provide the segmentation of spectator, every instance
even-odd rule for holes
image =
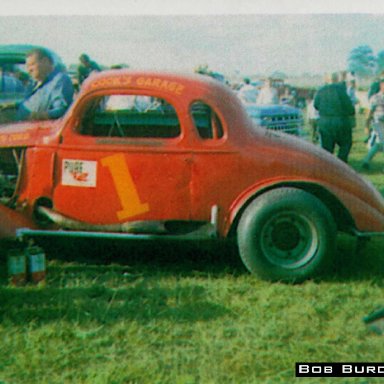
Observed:
[[[268,78],[265,83],[263,87],[261,89],[257,97],[256,103],[262,105],[270,105],[277,104],[279,103],[279,99],[277,90],[272,86],[272,79]]]
[[[348,81],[347,92],[347,93],[351,101],[351,102],[355,109],[355,116],[356,114],[356,107],[359,103],[359,99],[357,98],[356,91],[356,83],[355,79],[351,79]],[[351,126],[353,129],[356,125],[356,119],[354,115],[352,118],[351,116]]]
[[[370,109],[366,123],[366,131],[370,131],[371,121],[373,121],[372,125],[372,129],[373,133],[371,146],[366,157],[363,159],[362,168],[365,169],[369,169],[369,163],[373,158],[379,151],[384,149],[384,76],[379,82],[379,92],[373,95],[370,100]]]
[[[347,79],[348,75],[347,71],[340,71],[338,75],[338,79],[339,85],[345,90],[343,91],[347,91]]]
[[[250,79],[249,78],[245,78],[244,80],[244,84],[240,89],[238,92],[238,95],[242,102],[247,103],[255,103],[257,98],[258,92],[257,88],[250,83]]]
[[[359,105],[359,100],[356,94],[356,83],[355,79],[351,79],[348,83],[347,92],[348,95],[351,100],[352,103],[355,107],[358,103]]]
[[[137,95],[110,95],[106,101],[105,110],[109,111],[122,110],[135,110],[139,112],[146,112],[159,109],[161,105],[158,99],[153,98],[149,96]]]
[[[319,127],[320,139],[322,148],[333,154],[336,145],[339,145],[338,156],[343,162],[348,162],[348,157],[352,144],[352,140],[351,117],[353,117],[355,112],[353,105],[346,92],[338,82],[338,76],[335,72],[331,77],[331,83],[323,86],[316,94],[314,102],[314,106],[319,112]]]
[[[88,55],[83,53],[79,56],[80,63],[78,67],[78,81],[80,85],[81,85],[86,78],[93,72],[97,72],[101,71],[101,69],[99,65],[94,61],[92,61]]]
[[[375,81],[371,83],[368,93],[367,98],[368,96],[368,100],[370,100],[372,96],[380,91],[380,79],[383,78],[384,78],[384,71],[382,71],[379,75],[379,76]]]
[[[319,137],[318,126],[319,115],[318,111],[314,108],[314,101],[313,99],[308,103],[307,112],[307,117],[311,131],[311,138],[313,143],[317,143],[319,141]]]
[[[283,104],[294,106],[296,102],[295,101],[295,96],[292,89],[292,92],[291,90],[287,85],[284,89],[284,91],[280,98],[280,103]]]
[[[55,119],[60,117],[65,113],[72,101],[74,92],[71,80],[67,74],[54,66],[54,61],[49,51],[42,48],[36,48],[27,53],[26,63],[26,67],[34,82],[33,86],[23,101],[18,103],[9,104],[5,108],[16,108],[16,121],[29,120],[38,120]]]

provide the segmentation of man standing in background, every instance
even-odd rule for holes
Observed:
[[[320,117],[318,122],[321,144],[322,148],[333,154],[337,144],[339,146],[338,158],[345,162],[348,162],[348,157],[352,144],[352,132],[351,119],[355,114],[355,109],[344,87],[339,85],[339,77],[337,73],[333,73],[330,78],[329,84],[324,85],[316,94],[314,102],[314,106],[319,112]]]
[[[257,104],[262,105],[274,105],[279,104],[279,99],[277,90],[273,87],[272,80],[271,78],[267,78],[265,82],[258,95],[256,101]]]
[[[80,86],[84,80],[93,72],[100,72],[101,70],[100,66],[94,61],[92,61],[88,55],[83,53],[79,56],[80,63],[78,67],[78,81]]]

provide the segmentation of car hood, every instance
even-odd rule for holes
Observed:
[[[249,104],[245,104],[245,108],[250,115],[254,117],[272,116],[284,114],[285,115],[294,114],[298,114],[302,112],[298,109],[288,105],[267,105]]]
[[[34,146],[42,142],[47,145],[51,141],[55,141],[58,135],[57,121],[39,121],[33,122],[27,121],[29,122],[22,122],[18,123],[6,124],[0,126],[0,148],[9,147],[25,147]]]

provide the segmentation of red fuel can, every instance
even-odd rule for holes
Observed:
[[[29,277],[32,282],[37,283],[45,281],[46,275],[46,260],[44,251],[40,247],[32,246],[33,247],[28,247],[26,251],[28,259],[28,267]]]
[[[25,284],[27,280],[27,269],[26,258],[24,250],[18,249],[12,249],[8,251],[7,259],[9,282],[13,285],[19,286]]]

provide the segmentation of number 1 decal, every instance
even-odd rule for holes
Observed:
[[[122,207],[122,210],[117,212],[117,216],[120,221],[149,211],[149,204],[141,202],[135,185],[123,154],[118,154],[110,156],[101,159],[101,164],[109,169]]]

